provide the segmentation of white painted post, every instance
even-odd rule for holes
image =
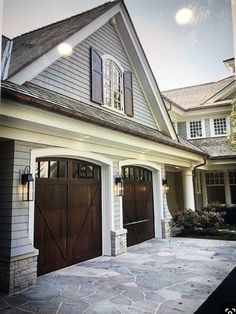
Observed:
[[[182,172],[183,184],[184,201],[184,205],[186,209],[192,209],[194,212],[195,210],[194,191],[193,181],[193,178],[192,171],[190,170],[186,170]]]
[[[228,170],[224,170],[224,177],[225,193],[225,199],[226,205],[231,205],[231,194],[230,190],[229,177],[229,172]]]

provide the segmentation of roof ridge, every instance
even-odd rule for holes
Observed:
[[[82,12],[78,14],[73,15],[67,18],[63,19],[60,20],[46,25],[30,31],[17,36],[12,38],[13,40],[18,39],[21,37],[25,36],[29,34],[31,34],[40,30],[42,30],[51,26],[55,26],[55,25],[80,16],[89,12],[94,11],[104,6],[105,7],[109,5],[107,4],[113,4],[118,3],[121,1],[119,0],[115,0],[113,1],[109,1],[104,3],[100,5],[87,10]]]
[[[191,88],[194,87],[196,87],[206,85],[214,84],[222,81],[227,79],[231,77],[235,77],[235,75],[232,75],[228,76],[224,78],[217,81],[214,81],[206,83],[199,84],[187,86],[178,88],[172,89],[161,91],[161,93],[176,91],[178,90]]]

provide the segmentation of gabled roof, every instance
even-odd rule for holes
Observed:
[[[179,142],[163,134],[159,131],[140,124],[131,120],[127,120],[124,116],[115,115],[111,112],[105,112],[99,107],[95,107],[87,104],[39,87],[37,87],[29,83],[20,86],[10,82],[4,81],[3,80],[1,88],[3,97],[15,99],[27,105],[50,111],[76,119],[98,125],[106,128],[115,130],[141,138],[181,149],[202,155],[207,155],[205,152],[191,143],[181,138]]]
[[[224,89],[230,85],[235,83],[235,76],[230,76],[219,81],[198,85],[187,87],[170,90],[164,91],[163,90],[162,94],[166,100],[180,107],[184,110],[188,110],[207,106],[208,102],[210,102],[210,99],[214,97]]]
[[[113,21],[133,67],[154,117],[163,133],[175,140],[178,141],[177,135],[174,129],[157,84],[145,54],[133,25],[126,7],[122,0],[115,1],[106,3],[93,9],[70,18],[50,25],[17,37],[13,41],[13,46],[9,75],[7,79],[12,82],[21,85],[31,80],[57,60],[62,57],[57,48],[59,44],[63,42],[71,45],[72,48],[76,46],[86,38],[109,21]]]
[[[12,59],[9,70],[9,77],[13,76],[16,73],[62,42],[84,27],[90,23],[95,19],[116,5],[120,1],[115,1],[111,2],[108,2],[102,5],[82,13],[63,20],[46,26],[41,28],[24,34],[13,39],[13,46],[11,59]]]

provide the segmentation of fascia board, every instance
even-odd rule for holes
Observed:
[[[30,81],[57,60],[62,57],[58,50],[58,45],[23,69],[11,77],[9,81],[19,85],[23,85],[26,81]],[[120,11],[120,5],[118,4],[97,18],[89,24],[63,42],[69,44],[72,48],[76,46],[101,27],[105,24],[114,16]]]
[[[207,164],[206,165],[199,168],[199,169],[204,170],[219,170],[219,166],[221,170],[222,169],[235,169],[235,158],[231,158],[233,159],[225,159],[211,160],[207,160]]]
[[[173,106],[172,109],[173,111],[170,112],[171,118],[172,116],[174,117],[180,121],[183,121],[187,119],[193,118],[194,116],[197,117],[201,116],[206,117],[209,115],[210,116],[216,112],[216,108],[215,106],[211,108],[207,107],[200,109],[185,111],[173,110]],[[217,109],[217,113],[230,113],[232,109],[231,104],[226,104],[223,106],[219,106]]]
[[[170,112],[172,112],[180,116],[184,116],[186,113],[186,111],[184,110],[182,110],[173,104],[171,104],[171,108]]]
[[[168,135],[173,139],[178,140],[175,131],[173,127],[169,116],[156,82],[152,72],[142,49],[139,41],[127,14],[124,8],[122,6],[122,11],[117,17],[117,23],[116,23],[119,34],[125,47],[130,60],[133,67],[136,71],[136,73],[146,97],[152,109],[155,118],[158,122],[163,132]],[[159,118],[163,116],[163,120]]]
[[[226,114],[231,112],[231,108],[227,107],[222,107],[217,108],[217,110],[216,112],[216,108],[205,108],[204,110],[200,110],[185,112],[183,116],[186,118],[191,118],[195,116],[197,117],[200,116],[206,117],[208,116],[212,116],[213,114],[220,113],[226,113]]]

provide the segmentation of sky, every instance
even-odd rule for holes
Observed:
[[[228,71],[222,61],[234,57],[231,4],[231,0],[124,0],[140,40],[160,89],[165,90],[205,83],[219,80],[229,75]],[[12,38],[21,34],[71,16],[92,8],[105,2],[100,0],[4,0],[3,5],[2,31],[5,36]],[[176,20],[176,13],[185,8],[190,9],[192,16],[186,24],[179,24]]]

